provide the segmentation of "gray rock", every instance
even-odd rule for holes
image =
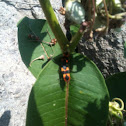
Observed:
[[[126,39],[126,24],[124,24],[120,32],[117,32],[112,29],[108,34],[103,37],[98,37],[94,36],[94,38],[93,43],[89,42],[90,41],[85,41],[85,39],[83,38],[79,45],[79,52],[85,55],[94,61],[94,63],[96,63],[98,67],[104,76],[104,77],[108,77],[113,74],[115,73],[122,72],[126,71],[126,59],[124,57],[124,43]],[[94,43],[96,44],[93,44]]]
[[[0,0],[0,126],[25,126],[26,113],[29,94],[33,85],[35,81],[35,79],[33,76],[26,67],[22,61],[21,58],[18,47],[17,30],[17,26],[16,26],[19,20],[26,16],[30,18],[32,18],[45,19],[44,14],[40,6],[38,1],[34,0],[15,0],[17,1],[9,0]],[[61,4],[61,1],[57,0],[51,0],[54,9],[58,19],[60,19],[60,21],[63,25],[63,18],[61,15],[62,18],[58,18],[60,17],[58,12],[56,11],[60,8]]]

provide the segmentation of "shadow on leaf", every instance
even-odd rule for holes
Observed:
[[[110,95],[110,100],[112,100],[114,98],[121,98],[124,102],[125,105],[126,103],[126,98],[125,94],[126,90],[126,72],[123,72],[113,75],[107,79],[106,78],[106,82]],[[125,108],[126,110],[126,105]]]
[[[26,17],[24,18],[19,22],[18,27],[18,38],[19,48],[21,55],[23,61],[28,68],[31,61],[31,58],[34,51],[37,46],[41,44],[40,43],[36,41],[29,40],[28,35],[33,33],[38,35],[38,33],[40,37],[40,33],[41,34],[41,37],[44,38],[46,34],[42,34],[41,33],[41,31],[46,21],[44,20],[40,20],[30,19]]]
[[[44,126],[42,122],[43,122],[41,116],[40,118],[40,113],[38,111],[35,98],[34,93],[34,88],[32,88],[29,98],[29,102],[27,111],[27,115],[26,126]]]
[[[54,54],[53,50],[55,51],[55,55],[56,55],[61,52],[58,44],[57,43],[54,47],[48,46],[50,45],[46,43],[48,43],[52,41],[50,40],[54,38],[55,38],[46,20],[38,19],[30,19],[26,17],[25,16],[18,24],[18,40],[19,48],[22,59],[24,63],[29,69],[36,78],[42,69],[46,64],[48,60],[48,58],[45,52],[46,51],[48,55],[49,56]],[[37,58],[41,56],[42,55],[44,55],[44,60],[37,60],[33,62],[32,61]],[[30,64],[32,62],[31,66],[30,68]],[[48,33],[47,31],[48,29]],[[42,48],[44,47],[44,49]],[[45,49],[45,51],[43,50]],[[51,38],[50,37],[51,35]],[[43,47],[42,46],[43,44]]]

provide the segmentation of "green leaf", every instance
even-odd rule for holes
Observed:
[[[79,54],[74,54],[70,56],[70,58],[71,80],[69,86],[68,112],[68,122],[67,126],[106,126],[106,124],[108,113],[108,101],[109,103],[108,93],[103,76],[101,74],[95,64],[93,63],[85,57]],[[56,57],[47,64],[41,72],[37,80],[32,89],[29,99],[27,114],[27,121],[26,126],[65,126],[65,96],[66,88],[64,80],[62,79],[62,75],[60,71],[59,72],[61,61],[61,56],[57,56],[59,57]]]
[[[71,25],[70,27],[70,31],[73,37],[78,31],[80,26],[78,25]]]
[[[126,42],[125,40],[124,47],[124,58],[126,58]]]
[[[108,88],[111,100],[116,97],[117,98],[121,98],[124,102],[126,104],[126,95],[125,97],[126,91],[126,72],[123,72],[113,75],[107,79],[106,78],[106,83]],[[126,105],[125,107],[126,110]]]
[[[37,77],[41,70],[47,62],[47,57],[40,43],[40,42],[44,41],[48,42],[52,42],[49,36],[50,33],[52,39],[55,38],[46,20],[38,19],[30,19],[26,17],[19,21],[18,26],[18,40],[19,48],[22,59],[25,64],[29,69],[35,77]],[[59,45],[57,44],[51,48],[50,46],[44,43],[43,44],[43,45],[46,51],[49,56],[52,55],[56,56],[57,55],[61,53],[61,51]],[[31,61],[40,56],[43,55],[45,56],[45,60],[38,60],[34,61],[31,65],[31,68],[30,65]],[[35,37],[39,37],[40,40],[36,40],[28,37],[30,35],[34,35]],[[49,33],[48,35],[47,31],[48,29]],[[52,51],[54,50],[54,52]],[[53,50],[52,49],[53,47]]]

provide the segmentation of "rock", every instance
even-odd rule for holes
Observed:
[[[79,50],[79,52],[87,56],[88,57],[96,63],[98,67],[104,76],[105,78],[110,76],[111,75],[119,72],[123,72],[126,71],[126,59],[124,57],[124,43],[126,39],[126,25],[125,23],[122,27],[122,30],[119,32],[117,32],[112,29],[108,34],[103,37],[98,37],[94,36],[93,40],[94,39],[93,43],[89,42],[90,41],[85,41],[84,38],[81,40],[84,40],[80,42],[78,50]],[[96,44],[93,44],[94,43]]]
[[[2,77],[3,78],[5,82],[9,80],[9,75],[5,74],[3,74]]]
[[[21,92],[21,88],[17,88],[14,93],[14,95],[16,95],[20,93]]]
[[[34,0],[15,0],[17,1],[9,0],[3,0],[1,1],[0,2],[0,51],[0,118],[0,126],[25,126],[26,115],[28,98],[33,84],[34,84],[35,80],[33,76],[26,67],[22,61],[21,58],[18,47],[18,43],[17,32],[18,31],[17,26],[16,26],[19,20],[26,16],[30,18],[46,19],[45,18],[44,14],[40,6],[38,1]],[[63,23],[63,16],[60,16],[57,10],[59,9],[61,5],[61,1],[57,0],[51,0],[54,9],[58,19]],[[10,111],[10,114],[6,113],[6,111]],[[5,115],[8,115],[12,118],[9,118]]]

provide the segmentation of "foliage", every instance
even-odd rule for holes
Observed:
[[[83,126],[90,126],[94,125],[105,126],[106,124],[108,112],[108,94],[106,86],[103,78],[96,66],[91,61],[79,54],[72,54],[71,57],[70,62],[71,62],[70,66],[71,70],[71,80],[69,86],[69,91],[68,112],[68,125]],[[66,89],[64,81],[59,75],[58,68],[59,70],[60,63],[59,58],[62,56],[58,56],[48,63],[41,72],[35,84],[32,89],[29,101],[27,117],[27,122],[26,126],[32,126],[36,125],[36,121],[38,126],[42,125],[45,126],[50,126],[57,125],[64,126],[65,122],[65,91]],[[99,88],[94,88],[97,87]],[[38,119],[39,116],[39,121]]]
[[[32,32],[34,32],[42,38],[41,40],[45,40],[50,41],[46,32],[47,26],[49,30],[49,26],[45,20],[36,20],[24,18],[18,25],[19,48],[23,61],[32,73],[37,79],[37,80],[33,87],[30,95],[27,116],[27,126],[35,125],[54,125],[54,123],[59,123],[64,124],[65,118],[64,120],[65,108],[65,84],[63,79],[61,73],[59,75],[60,62],[62,55],[56,56],[61,52],[57,49],[57,52],[55,56],[52,60],[48,62],[44,61],[36,61],[32,64],[30,68],[29,68],[29,64],[33,58],[40,55],[44,53],[41,46],[39,42],[34,41],[30,41],[27,35]],[[93,124],[103,125],[106,123],[108,110],[108,94],[103,77],[95,65],[91,61],[79,54],[72,54],[70,58],[71,78],[69,91],[68,122],[71,124],[92,125],[92,122],[89,121],[93,119]],[[49,46],[45,47],[49,53],[50,49],[51,50]],[[41,66],[46,63],[42,70]],[[96,112],[97,110],[97,117],[100,118],[96,118]],[[104,116],[101,116],[103,112],[104,112]],[[53,116],[49,116],[51,112]],[[75,113],[72,117],[71,113]],[[54,49],[59,47],[55,46]],[[47,112],[47,115],[43,114]],[[31,29],[34,30],[35,31],[31,31]],[[76,115],[78,117],[76,120]],[[94,87],[98,87],[97,89]]]
[[[110,97],[111,100],[115,98],[116,98],[118,102],[112,102],[114,103],[112,106],[112,103],[109,110],[109,114],[111,118],[109,119],[109,123],[115,122],[114,123],[112,126],[116,125],[118,126],[122,126],[125,119],[125,117],[123,117],[123,113],[125,112],[126,106],[123,105],[126,104],[126,99],[125,94],[126,84],[125,86],[126,82],[126,72],[121,72],[123,73],[119,73],[112,76],[107,79],[106,78],[106,83],[109,91]]]
[[[73,37],[75,35],[79,28],[79,25],[71,25],[70,27],[70,31]]]
[[[121,72],[123,73],[119,73],[112,76],[107,79],[106,78],[106,83],[109,91],[110,97],[111,100],[116,97],[121,98],[125,103],[126,104],[125,90],[126,88],[126,72]]]
[[[47,32],[47,29],[51,35],[52,38],[54,38],[54,36],[46,20],[39,19],[33,20],[35,19],[30,19],[26,17],[19,21],[18,26],[18,38],[19,48],[21,55],[22,59],[25,64],[35,77],[37,77],[43,67],[44,67],[48,60],[42,47],[40,43],[41,41],[45,41],[49,42],[51,41]],[[59,46],[57,43],[56,45],[52,47],[54,51],[54,53],[51,48],[51,47],[44,43],[43,44],[43,45],[49,56],[51,55],[55,56],[61,53],[61,51]],[[31,68],[30,65],[31,61],[36,58],[42,55],[43,54],[45,55],[45,59],[43,60],[37,60],[31,64]],[[32,35],[35,34],[35,36],[40,38],[40,41],[35,40],[28,37],[30,35]]]

